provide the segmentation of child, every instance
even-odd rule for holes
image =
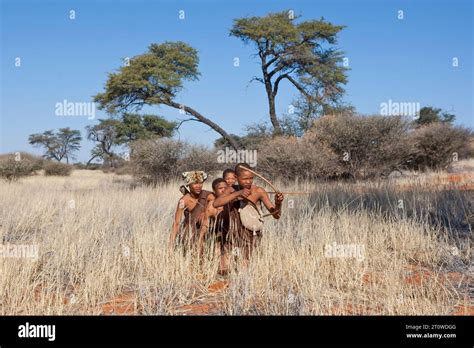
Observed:
[[[228,187],[230,187],[236,183],[236,174],[234,170],[229,168],[229,169],[224,170],[223,174],[223,178],[227,184]]]
[[[213,202],[217,197],[221,196],[223,192],[227,189],[227,184],[223,178],[216,178],[212,183],[212,187],[213,193],[208,196],[205,212],[200,230],[198,245],[199,245],[199,254],[201,258],[203,254],[203,249],[204,241],[205,237],[208,232],[219,234],[217,220],[218,222],[218,215],[223,211],[223,207],[214,208]]]
[[[239,211],[242,206],[246,204],[259,205],[263,204],[273,217],[275,219],[279,219],[281,215],[282,205],[284,197],[280,192],[276,194],[274,203],[272,203],[267,193],[263,188],[253,184],[254,174],[250,171],[245,169],[250,169],[249,165],[245,163],[241,163],[236,166],[235,171],[238,185],[228,186],[223,193],[212,202],[215,208],[225,207],[220,216],[223,222],[221,228],[223,236],[221,240],[222,245],[221,250],[223,254],[223,258],[227,259],[229,253],[235,247],[242,250],[245,264],[247,264],[254,248],[259,244],[262,236],[261,231],[251,231],[242,224]]]

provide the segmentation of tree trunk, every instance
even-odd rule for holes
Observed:
[[[177,109],[183,109],[187,113],[195,117],[199,121],[207,125],[221,135],[224,139],[228,141],[232,148],[237,151],[241,146],[225,131],[218,125],[201,114],[195,110],[185,105],[181,104],[171,101],[163,103]]]
[[[90,158],[86,164],[86,166],[90,165],[90,164],[92,161],[93,160],[98,157],[98,155],[94,155],[94,156]]]
[[[281,127],[276,115],[275,106],[275,96],[273,92],[273,86],[272,88],[271,78],[266,70],[263,66],[265,65],[265,60],[263,60],[262,67],[263,74],[265,87],[266,89],[269,106],[269,113],[270,119],[274,129],[274,135],[277,135],[282,133]]]
[[[281,127],[276,115],[275,106],[275,98],[271,93],[268,95],[269,107],[269,113],[271,122],[274,128],[274,135],[278,135],[282,133]]]

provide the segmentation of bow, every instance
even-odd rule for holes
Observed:
[[[267,179],[261,175],[254,171],[246,167],[239,165],[238,167],[246,171],[248,171],[250,172],[264,181],[273,189],[275,193],[280,193],[280,191],[276,189],[274,185]],[[272,213],[266,214],[261,216],[262,218],[265,217],[272,215],[276,214],[275,213],[279,212],[279,210],[276,210]]]
[[[276,189],[270,181],[261,175],[254,171],[246,167],[239,165],[238,167],[242,168],[243,170],[248,171],[257,176],[264,181],[273,189],[275,193],[280,193],[280,191]]]

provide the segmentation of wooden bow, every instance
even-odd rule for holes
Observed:
[[[248,171],[250,172],[264,181],[273,189],[275,193],[280,193],[280,191],[276,189],[272,183],[267,179],[261,175],[254,171],[246,167],[239,165],[238,167],[246,171]],[[281,210],[278,209],[273,212],[268,214],[262,215],[262,218],[265,217],[272,215],[273,215]]]
[[[268,184],[275,192],[275,193],[279,193],[280,191],[276,189],[270,181],[261,175],[254,171],[249,168],[239,165],[240,168],[246,171],[248,171],[257,176]]]

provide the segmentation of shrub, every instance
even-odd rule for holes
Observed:
[[[86,164],[79,162],[72,164],[73,168],[73,169],[82,170],[97,170],[102,168],[103,166],[102,164],[96,163],[92,163]]]
[[[71,174],[73,167],[74,166],[58,162],[48,162],[44,164],[45,175],[48,176],[68,176]]]
[[[410,157],[407,163],[409,167],[418,170],[423,170],[428,168],[435,169],[446,168],[456,157],[460,159],[473,156],[474,152],[470,144],[472,140],[472,132],[468,129],[459,126],[455,127],[448,124],[438,123],[433,123],[416,129],[411,133],[410,138],[411,148]]]
[[[392,171],[401,167],[409,156],[410,148],[408,137],[410,125],[409,121],[401,117],[393,116],[327,116],[315,121],[312,127],[305,136],[309,136],[313,141],[317,141],[326,146],[336,154],[344,176],[356,178],[366,178],[387,175]]]
[[[334,177],[340,174],[340,167],[338,163],[336,154],[328,147],[309,136],[301,138],[280,136],[264,142],[260,146],[258,150],[257,165],[258,169],[263,173],[271,177],[278,177],[285,180],[293,180],[297,178],[304,178],[308,179]]]
[[[131,159],[135,176],[141,181],[147,184],[151,184],[155,185],[159,182],[167,181],[177,174],[179,168],[179,161],[183,156],[185,152],[186,143],[169,139],[158,138],[160,139],[142,140],[137,140],[131,144]]]
[[[133,175],[134,172],[133,169],[132,165],[127,163],[122,166],[119,167],[115,169],[114,173],[118,175]]]
[[[186,171],[195,170],[202,170],[208,173],[218,170],[222,170],[228,167],[229,165],[218,163],[218,155],[217,151],[208,149],[207,147],[200,145],[196,145],[190,144],[186,146],[185,152],[183,158],[179,162],[179,173]],[[231,167],[234,165],[230,165]]]
[[[75,163],[72,165],[74,169],[80,170],[85,169],[86,169],[86,165],[85,164],[81,162],[76,162],[78,163]]]
[[[98,170],[102,168],[102,165],[97,163],[89,163],[91,164],[86,164],[84,169],[91,170]]]
[[[104,173],[114,173],[116,170],[116,168],[108,166],[102,166],[101,171]]]
[[[33,155],[26,153],[18,153],[6,154],[0,156],[0,177],[9,181],[14,181],[19,179],[19,178],[28,176],[32,174],[37,170],[42,169],[43,163],[42,159]]]
[[[147,184],[155,185],[160,182],[163,182],[180,177],[183,171],[198,170],[202,170],[209,173],[215,170],[222,169],[223,165],[217,162],[217,152],[203,146],[193,145],[186,142],[165,138],[155,138],[157,139],[141,140],[133,142],[131,146],[131,158],[129,168],[132,168],[134,176],[139,180]]]
[[[454,152],[458,152],[460,158],[465,158],[474,152],[469,146],[470,131],[463,128],[456,128],[448,125],[438,124],[412,129],[410,120],[396,116],[370,116],[340,115],[323,117],[314,122],[312,128],[299,138],[291,136],[262,137],[256,145],[258,170],[272,177],[279,177],[285,180],[298,179],[370,178],[388,175],[391,171],[414,167],[420,169],[448,164]],[[218,151],[167,138],[135,141],[131,146],[131,162],[128,164],[137,178],[143,182],[154,185],[180,176],[181,172],[192,170],[203,170],[209,173],[234,165],[217,163]]]
[[[20,152],[20,156],[19,154],[21,160],[27,160],[31,162],[33,171],[38,171],[42,169],[45,161],[44,158],[37,156],[24,152]]]

